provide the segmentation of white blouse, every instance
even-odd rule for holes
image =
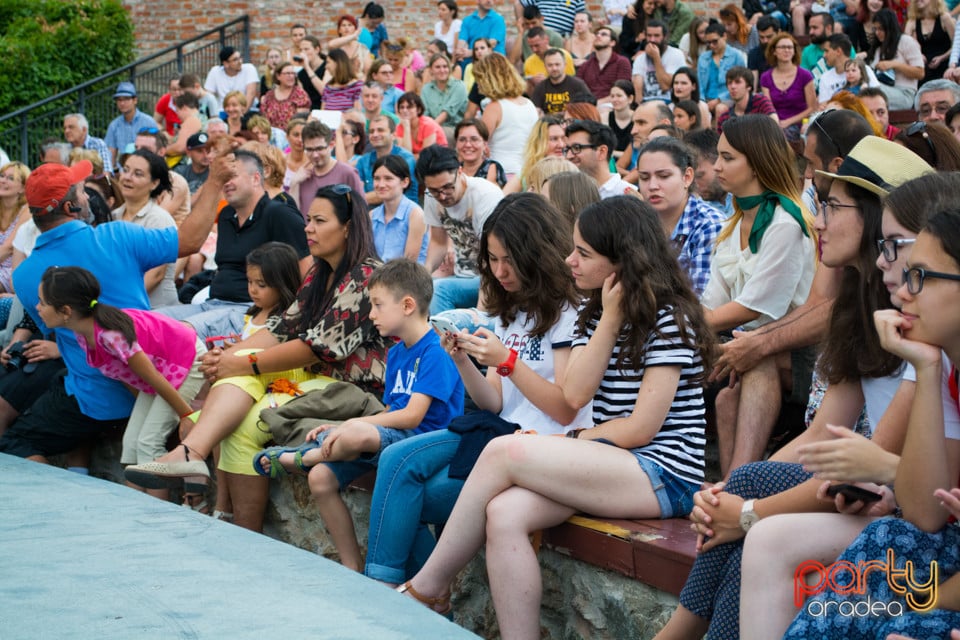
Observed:
[[[806,236],[797,221],[781,207],[777,206],[773,219],[763,235],[758,252],[754,255],[749,247],[740,250],[740,227],[742,220],[738,222],[732,233],[717,245],[711,264],[711,278],[700,300],[707,309],[714,309],[732,301],[761,314],[757,319],[743,325],[744,329],[751,330],[778,319],[806,301],[812,283],[816,265],[814,240]]]

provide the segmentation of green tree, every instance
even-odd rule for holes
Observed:
[[[0,59],[5,61],[0,68],[0,114],[8,113],[60,92],[132,61],[134,57],[133,23],[119,0],[0,0]]]

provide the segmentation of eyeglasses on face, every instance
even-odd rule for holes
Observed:
[[[584,144],[576,143],[568,146],[564,146],[562,150],[564,155],[578,155],[585,149],[596,149],[598,145],[592,144]]]
[[[941,102],[934,105],[927,104],[921,105],[919,112],[920,116],[924,118],[928,117],[934,112],[940,115],[944,115],[948,112],[952,105],[944,102]]]
[[[317,153],[325,151],[329,149],[329,145],[325,145],[327,146],[304,147],[304,153]]]
[[[455,192],[456,186],[456,180],[453,181],[436,189],[432,188],[426,188],[427,191],[435,198],[450,196]]]
[[[907,287],[908,292],[912,295],[916,295],[922,291],[925,279],[942,279],[947,280],[960,281],[960,274],[952,274],[933,271],[918,267],[913,267],[903,269],[903,282]]]
[[[890,239],[885,238],[877,241],[878,248],[885,261],[892,263],[896,261],[898,257],[898,251],[899,247],[915,243],[915,239],[904,238]]]
[[[829,221],[829,216],[836,215],[838,209],[850,208],[859,210],[860,206],[856,204],[847,204],[841,203],[835,200],[829,200],[820,202],[820,211],[822,215],[825,227]]]

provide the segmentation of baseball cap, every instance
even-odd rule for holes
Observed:
[[[205,147],[209,139],[207,133],[199,132],[190,136],[187,141],[186,146],[187,151]]]
[[[25,187],[25,196],[30,209],[35,213],[46,214],[55,210],[63,200],[72,185],[82,181],[92,173],[93,167],[89,160],[83,160],[70,167],[57,163],[45,163],[33,170],[27,180]]]
[[[124,97],[138,97],[134,83],[124,81],[119,83],[113,97],[114,99]]]

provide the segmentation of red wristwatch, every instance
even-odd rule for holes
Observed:
[[[518,352],[512,349],[511,350],[507,359],[496,367],[496,370],[499,375],[504,377],[508,377],[513,373],[518,356]]]

